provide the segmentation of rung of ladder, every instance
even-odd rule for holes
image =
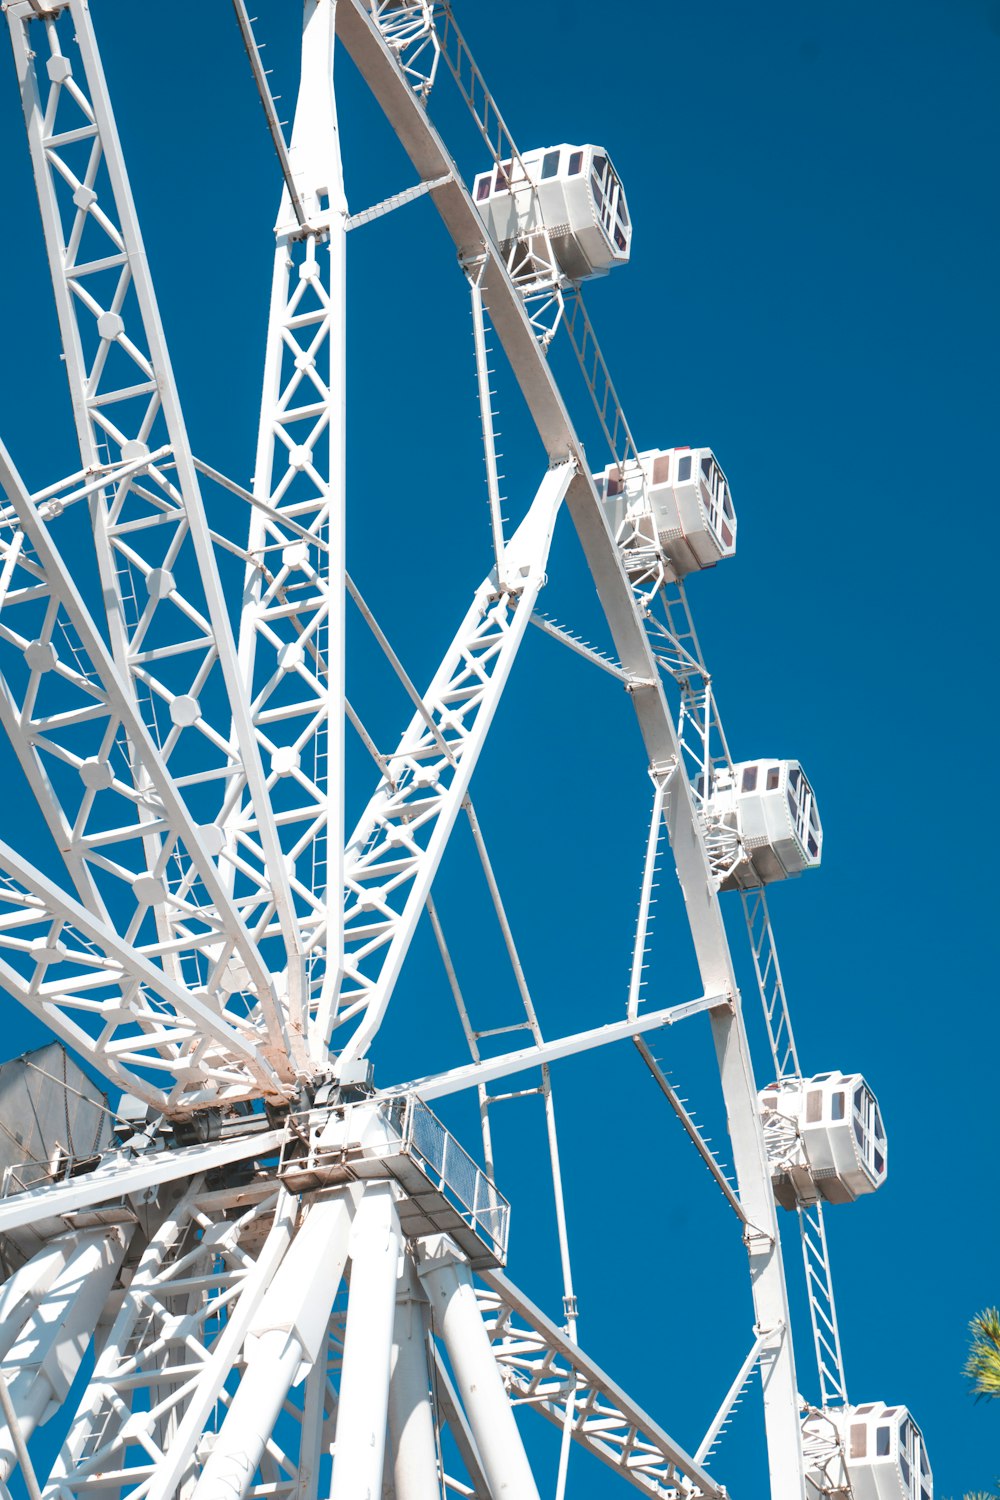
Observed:
[[[521,1031],[530,1030],[530,1023],[526,1020],[509,1025],[486,1030],[474,1031],[473,1036],[477,1040],[516,1033]]]
[[[540,1085],[535,1087],[512,1091],[497,1095],[487,1095],[485,1101],[487,1105],[514,1099],[538,1095],[544,1092],[543,1087]]]

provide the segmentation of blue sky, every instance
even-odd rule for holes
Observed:
[[[827,1215],[851,1397],[909,1403],[927,1438],[941,1497],[987,1486],[1000,1474],[1000,1412],[972,1402],[961,1377],[968,1317],[1000,1296],[994,1175],[996,1006],[991,817],[996,500],[996,160],[1000,6],[993,0],[689,5],[639,9],[510,1],[501,9],[458,4],[458,16],[522,149],[569,140],[606,145],[624,182],[635,227],[631,265],[588,290],[587,300],[640,446],[711,443],[729,475],[741,524],[736,560],[692,583],[691,597],[734,754],[800,757],[818,792],[826,836],[822,870],[775,892],[772,906],[805,1070],[862,1069],[880,1098],[890,1137],[890,1178],[878,1196]],[[252,461],[277,175],[228,6],[137,9],[116,0],[93,4],[195,451],[245,482]],[[467,306],[451,247],[426,199],[351,237],[351,567],[418,682],[429,677],[489,559]],[[556,1077],[584,1345],[682,1441],[693,1449],[751,1341],[743,1252],[707,1177],[628,1048],[566,1064]],[[542,1017],[554,1035],[622,1012],[649,794],[637,731],[615,685],[540,637],[528,640],[473,789]],[[6,266],[0,282],[0,429],[32,485],[73,469],[72,432],[10,63],[0,73]],[[512,1276],[554,1312],[558,1304],[537,1100],[509,1106],[498,1131],[498,1180],[514,1204]],[[426,933],[379,1050],[380,1081],[460,1061],[462,1047]],[[413,174],[348,68],[343,71],[343,132],[353,210],[411,183]],[[498,1015],[509,994],[468,879],[468,850],[457,850],[438,891],[464,971]],[[687,997],[696,983],[667,868],[648,997],[660,1005]],[[566,517],[553,552],[547,608],[599,641],[603,630]],[[720,1142],[724,1135],[708,1038],[695,1021],[661,1048]],[[539,453],[501,365],[498,374],[512,515],[522,514],[539,479]],[[760,1420],[751,1396],[714,1464],[734,1494],[760,1493]],[[297,6],[260,0],[261,29],[286,99],[294,92]],[[389,738],[403,711],[355,630],[355,671],[376,733]],[[803,1394],[816,1397],[795,1241],[786,1239]],[[483,164],[474,139],[444,98],[434,99],[467,179]],[[592,453],[601,451],[582,388],[558,347],[552,357]],[[578,1500],[617,1493],[615,1480],[578,1457],[571,1472]],[[766,1081],[763,1035],[731,910],[760,1082]],[[371,788],[359,756],[350,764],[352,806]],[[451,1117],[471,1146],[475,1120],[458,1106]],[[39,1035],[9,1025],[11,1054]]]

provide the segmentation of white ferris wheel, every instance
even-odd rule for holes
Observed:
[[[904,1405],[848,1401],[823,1215],[884,1181],[887,1143],[876,1099],[860,1073],[802,1074],[768,911],[765,887],[820,863],[823,834],[811,785],[795,760],[732,761],[685,591],[685,577],[733,555],[738,525],[726,476],[710,448],[640,448],[633,437],[581,297],[581,282],[628,263],[632,228],[622,182],[602,147],[567,143],[519,152],[446,0],[321,0],[269,8],[268,26],[303,26],[299,91],[286,135],[244,0],[232,2],[281,173],[254,479],[243,485],[192,451],[97,43],[103,8],[86,0],[6,0],[9,26],[80,454],[78,469],[32,493],[0,444],[0,720],[35,820],[17,844],[0,837],[0,986],[49,1031],[49,1044],[0,1068],[0,1493],[58,1500],[327,1500],[586,1497],[592,1474],[651,1497],[739,1495],[722,1440],[737,1404],[757,1380],[773,1499],[933,1500],[922,1433]],[[345,514],[392,480],[347,464],[347,242],[390,217],[405,256],[408,204],[427,195],[455,249],[454,298],[470,307],[489,522],[482,562],[426,687],[409,668],[422,616],[393,639],[347,567]],[[636,1050],[636,1086],[653,1090],[730,1217],[733,1277],[750,1268],[745,1357],[718,1373],[718,1411],[705,1431],[676,1433],[669,1408],[648,1412],[630,1393],[629,1370],[601,1368],[578,1317],[555,1104],[562,1060],[617,1042]],[[641,733],[650,803],[629,977],[594,1029],[535,993],[477,792],[497,767],[483,751],[531,631],[547,636],[553,674],[570,659],[613,683]],[[551,1177],[562,1306],[545,1312],[531,1297],[533,1237],[506,1257],[520,1162],[495,1150],[499,1115],[541,1101],[539,1145]],[[346,203],[333,79],[348,54],[416,174],[371,206]],[[380,1044],[430,986],[452,1006],[468,1059],[412,1078],[376,1070]],[[555,528],[575,528],[613,651],[598,651],[550,618],[543,604]],[[669,1076],[672,1041],[700,1015],[713,1044],[730,1139],[718,1155]],[[695,994],[644,984],[659,862],[672,861],[698,973]],[[534,425],[542,456],[531,495],[503,497],[493,379],[500,364]],[[434,882],[459,838],[471,853],[491,928],[451,933]],[[738,986],[721,903],[742,904],[773,1072],[758,1087],[747,1032],[761,1016]],[[361,631],[406,706],[389,737],[352,676],[352,643]],[[555,371],[559,346],[577,359],[607,450],[588,460]],[[799,1235],[812,1332],[794,1346],[779,1219]],[[442,94],[477,130],[481,169],[467,184],[435,121]],[[502,953],[513,1006],[498,1014],[499,984],[461,961],[481,941]],[[438,1116],[463,1099],[482,1136],[460,1139]],[[571,872],[583,891],[630,874],[601,868]],[[632,1143],[658,1192],[653,1142]]]

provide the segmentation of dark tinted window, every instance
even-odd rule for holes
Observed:
[[[660,484],[669,482],[670,460],[670,454],[659,455],[654,461],[652,476],[654,484]]]
[[[542,165],[541,178],[546,179],[555,176],[558,171],[559,163],[559,151],[553,151],[545,154]]]
[[[491,176],[488,174],[478,180],[476,195],[477,201],[481,201],[489,195],[491,183]]]
[[[706,478],[710,478],[711,474],[712,461],[709,457],[703,456],[700,461],[701,471]]]
[[[596,175],[603,176],[607,163],[607,158],[602,155],[595,155],[593,163],[593,170]]]
[[[890,1427],[881,1425],[877,1428],[876,1439],[876,1456],[881,1457],[889,1455],[890,1449]]]
[[[691,475],[692,463],[691,455],[687,454],[680,457],[678,464],[678,479],[682,482],[690,480]]]
[[[780,778],[780,768],[773,767],[768,770],[766,784],[767,790],[773,790],[778,787]]]
[[[582,171],[583,156],[583,152],[577,151],[570,156],[568,171],[568,175],[577,175]]]
[[[742,776],[742,791],[747,792],[752,792],[756,789],[758,768],[755,766],[751,766],[744,769]]]
[[[842,1120],[845,1116],[845,1096],[844,1092],[838,1092],[833,1095],[832,1102],[832,1118],[835,1120]]]

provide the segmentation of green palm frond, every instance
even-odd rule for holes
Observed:
[[[969,1354],[963,1371],[970,1380],[977,1399],[983,1397],[1000,1397],[1000,1312],[994,1307],[983,1310],[972,1319],[969,1326],[972,1337]]]

